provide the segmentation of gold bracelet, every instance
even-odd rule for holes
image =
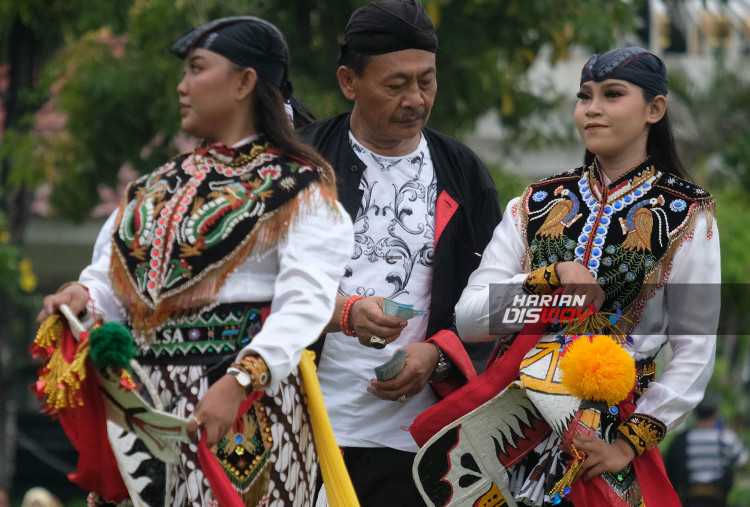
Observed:
[[[529,294],[543,295],[550,294],[560,287],[560,282],[556,270],[556,263],[538,268],[527,275],[522,285],[523,290]]]
[[[255,390],[264,390],[270,383],[271,378],[269,369],[262,357],[255,355],[249,355],[242,358],[239,362],[246,371],[248,371],[253,379],[253,385]]]
[[[666,433],[666,427],[662,422],[655,418],[645,414],[633,414],[624,422],[618,428],[620,438],[624,439],[633,449],[636,455],[639,456],[657,445],[664,437]]]

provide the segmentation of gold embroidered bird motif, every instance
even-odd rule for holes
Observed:
[[[580,205],[577,196],[561,186],[554,190],[554,195],[563,197],[554,200],[543,209],[540,214],[546,210],[550,210],[546,215],[545,221],[536,233],[536,235],[554,238],[558,238],[562,235],[564,228],[568,227],[582,216],[579,212]]]
[[[659,196],[648,200],[637,203],[628,213],[626,218],[618,218],[623,232],[627,236],[622,245],[625,249],[632,250],[642,251],[646,250],[650,252],[652,250],[651,241],[651,236],[653,228],[654,216],[652,211],[645,207],[650,206],[654,208],[665,204],[664,196],[660,195]]]

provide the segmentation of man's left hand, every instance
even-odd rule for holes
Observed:
[[[635,453],[628,443],[618,437],[610,444],[606,443],[600,438],[595,436],[576,434],[573,440],[575,447],[587,454],[578,475],[586,481],[604,472],[617,473],[630,463],[635,458]]]
[[[422,391],[437,366],[438,358],[437,347],[431,343],[412,343],[402,347],[407,353],[405,368],[394,378],[386,381],[372,379],[371,384],[366,390],[381,399],[397,401],[401,396],[410,397],[415,395]]]

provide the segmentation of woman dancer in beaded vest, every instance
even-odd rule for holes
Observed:
[[[314,150],[296,141],[284,104],[292,90],[287,80],[288,50],[282,34],[273,25],[251,16],[219,19],[189,32],[172,47],[172,52],[185,60],[185,75],[177,88],[184,131],[204,140],[203,147],[177,157],[131,185],[117,213],[103,227],[93,261],[74,284],[47,298],[40,318],[67,303],[75,313],[85,308],[88,298],[106,320],[125,320],[131,327],[138,346],[137,358],[154,389],[152,401],[157,408],[190,420],[187,429],[193,443],[180,444],[181,465],[167,465],[153,458],[140,440],[127,431],[109,435],[134,505],[213,505],[217,503],[196,457],[196,443],[200,431],[246,505],[310,505],[314,494],[317,460],[297,368],[303,349],[319,336],[333,311],[338,281],[353,246],[352,224],[337,202],[332,170]],[[266,391],[258,402],[245,402],[252,391]],[[92,493],[91,504],[107,501]]]
[[[468,415],[452,425],[453,433],[444,429],[419,454],[425,464],[429,455],[447,465],[426,474],[414,467],[426,497],[437,504],[453,504],[439,493],[448,482],[455,500],[463,488],[476,487],[486,475],[486,495],[480,488],[474,498],[503,494],[510,505],[640,505],[677,505],[655,445],[698,404],[713,370],[720,273],[719,240],[713,216],[714,202],[709,194],[688,180],[676,155],[666,109],[667,72],[660,58],[636,46],[592,56],[583,68],[574,119],[586,147],[585,166],[537,182],[508,204],[504,217],[455,309],[460,338],[470,341],[501,339],[497,362],[518,358],[504,385],[493,386],[497,406],[499,417],[483,419],[474,436],[465,438],[474,423]],[[619,403],[595,403],[571,396],[561,384],[559,360],[567,345],[565,331],[548,329],[543,337],[518,353],[521,323],[511,324],[507,310],[530,294],[549,295],[562,286],[565,295],[584,297],[628,335],[620,346],[635,360],[636,380],[625,383],[625,393],[635,384],[627,398]],[[455,400],[448,399],[419,417],[411,431],[419,443],[433,435],[420,433],[423,422],[445,420],[450,404],[470,397],[459,392]],[[455,450],[476,435],[492,452],[484,456]],[[666,343],[673,351],[659,378],[655,379],[654,357]],[[454,409],[448,423],[475,408]]]

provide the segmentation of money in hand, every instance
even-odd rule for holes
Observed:
[[[396,302],[388,298],[384,298],[383,303],[383,311],[386,315],[390,315],[409,320],[414,317],[423,315],[427,313],[427,310],[415,310],[412,305],[408,305]]]

